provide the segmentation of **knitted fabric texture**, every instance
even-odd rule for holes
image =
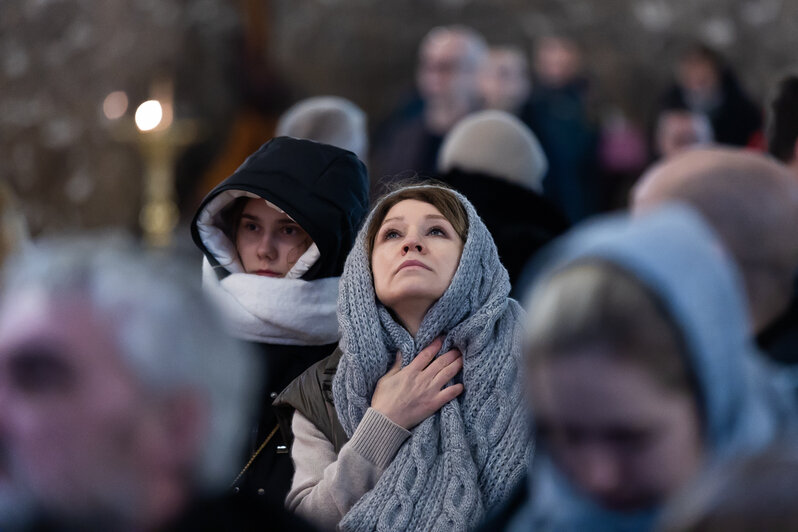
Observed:
[[[337,414],[347,434],[351,436],[369,406],[377,381],[385,374],[400,351],[403,367],[438,336],[445,335],[441,353],[457,347],[463,355],[463,370],[457,378],[464,384],[464,393],[418,425],[375,485],[343,518],[338,528],[351,531],[390,530],[467,530],[477,525],[487,510],[502,502],[523,474],[531,447],[520,390],[519,369],[522,308],[508,296],[510,288],[507,272],[501,264],[491,236],[471,204],[460,193],[455,193],[468,213],[469,228],[461,259],[450,286],[425,316],[414,339],[376,299],[365,239],[367,220],[345,264],[338,298],[342,356],[333,386]]]

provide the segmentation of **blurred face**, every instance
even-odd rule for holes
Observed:
[[[101,319],[90,314],[89,307],[83,302],[55,302],[27,293],[0,312],[0,442],[5,452],[0,455],[12,488],[29,494],[48,509],[76,515],[115,511],[136,504],[141,476],[150,472],[154,464],[143,459],[143,449],[152,449],[152,428],[145,398],[130,372],[123,366],[114,343],[109,337]]]
[[[312,244],[310,237],[299,225],[284,213],[272,208],[263,200],[251,198],[247,202],[242,212],[236,234],[236,247],[245,272],[268,277],[284,277],[291,269],[297,261]]]
[[[680,152],[689,147],[694,146],[702,142],[701,134],[697,129],[696,121],[691,113],[685,112],[672,112],[663,114],[658,124],[656,140],[657,140],[657,148],[660,155],[666,158]]]
[[[566,40],[553,38],[542,41],[538,46],[535,56],[535,67],[542,82],[549,86],[558,87],[568,84],[579,74],[581,67],[581,58],[578,50],[575,45]]]
[[[680,62],[677,74],[680,82],[685,91],[692,93],[699,97],[707,97],[713,94],[718,90],[719,84],[719,75],[715,66],[712,62],[701,57],[689,57]]]
[[[488,108],[497,109],[513,113],[519,108],[529,94],[529,84],[526,60],[518,51],[500,49],[491,51],[480,73],[480,90]]]
[[[606,508],[621,511],[631,511],[659,503],[679,489],[699,469],[702,455],[701,427],[693,400],[688,394],[664,389],[646,370],[633,364],[608,357],[604,354],[579,353],[540,363],[529,371],[528,383],[541,444],[548,448],[555,462],[577,488]]]
[[[450,284],[459,263],[463,242],[448,220],[431,204],[415,200],[404,200],[393,206],[386,215],[376,236],[372,253],[372,268],[376,295],[380,302],[392,309],[412,302],[428,308],[441,297]]]
[[[420,52],[419,64],[417,74],[418,88],[423,98],[428,104],[435,105],[443,102],[469,105],[476,98],[477,90],[477,60],[469,56],[469,44],[467,38],[452,32],[443,32],[433,36],[426,40]]]

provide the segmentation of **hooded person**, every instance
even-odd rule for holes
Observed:
[[[650,531],[662,505],[707,467],[756,452],[791,430],[794,423],[789,394],[751,343],[741,284],[734,267],[703,220],[685,206],[672,205],[637,220],[614,216],[583,227],[555,245],[531,293],[527,337],[527,381],[537,440],[525,495],[518,492],[507,510],[485,525],[485,530],[547,530]]]
[[[254,343],[260,349],[265,364],[260,416],[250,443],[250,460],[238,476],[231,472],[235,493],[243,491],[282,500],[289,488],[293,469],[288,453],[289,435],[280,432],[271,404],[277,393],[309,366],[333,352],[339,340],[336,306],[339,280],[347,254],[368,208],[368,180],[365,166],[353,153],[331,146],[307,140],[279,137],[266,143],[246,160],[236,172],[210,192],[201,204],[191,226],[193,240],[204,254],[202,282],[205,290],[221,309],[229,332],[234,337]]]
[[[531,447],[521,395],[518,369],[523,311],[509,295],[510,284],[488,230],[464,195],[439,185],[411,185],[388,194],[374,208],[349,255],[341,281],[339,320],[342,336],[338,352],[305,373],[283,392],[275,402],[294,409],[292,425],[295,438],[292,454],[297,469],[287,501],[288,507],[319,526],[344,530],[467,530],[473,528],[488,510],[501,503],[523,474]]]
[[[547,158],[533,132],[521,120],[503,111],[489,110],[474,113],[463,119],[446,135],[438,159],[440,179],[462,193],[471,201],[493,236],[502,263],[508,271],[514,295],[523,267],[543,246],[567,230],[570,224],[561,210],[543,196],[543,183],[548,167]]]

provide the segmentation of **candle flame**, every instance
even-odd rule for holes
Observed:
[[[135,122],[140,131],[150,131],[158,127],[162,120],[163,116],[163,110],[161,104],[156,100],[149,100],[142,103],[137,109],[135,115]]]

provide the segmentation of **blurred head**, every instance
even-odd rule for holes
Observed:
[[[246,273],[270,277],[284,277],[313,243],[308,234],[291,218],[284,212],[265,200],[258,198],[241,197],[235,200],[233,218],[237,220],[233,226],[235,231],[234,240],[241,264]]]
[[[368,152],[368,136],[366,115],[359,107],[347,99],[329,96],[307,98],[297,103],[282,114],[276,127],[275,136],[286,136],[317,141],[351,151],[361,160],[366,160]]]
[[[502,179],[542,193],[542,181],[548,168],[548,161],[538,140],[528,127],[516,117],[502,111],[489,110],[474,113],[459,121],[445,137],[438,158],[438,170],[443,173],[456,169],[467,172],[483,174]]]
[[[527,60],[522,50],[516,47],[508,46],[504,47],[491,47],[487,56],[480,70],[479,83],[481,94],[487,108],[516,113],[529,96],[530,89],[529,70]]]
[[[693,149],[669,159],[647,171],[632,192],[632,207],[635,214],[648,211],[667,201],[683,201],[697,209],[715,230],[739,267],[744,279],[753,329],[759,332],[781,313],[788,304],[795,272],[798,267],[798,242],[795,238],[795,229],[798,225],[798,185],[786,167],[766,157],[747,151],[728,148]]]
[[[390,194],[377,205],[366,234],[367,251],[370,257],[376,297],[383,305],[401,315],[409,309],[421,310],[422,315],[441,297],[448,287],[457,269],[468,231],[468,218],[464,207],[451,191],[439,186],[410,186]]]
[[[768,146],[769,152],[783,162],[791,166],[794,173],[798,174],[798,159],[796,150],[798,146],[798,76],[787,76],[780,82],[776,93],[771,103],[767,130]]]
[[[534,65],[537,76],[544,85],[555,88],[567,85],[574,80],[581,74],[582,66],[582,59],[580,50],[575,42],[567,38],[551,36],[543,38],[536,44],[534,58]]]
[[[686,367],[679,333],[650,292],[628,274],[607,263],[594,260],[570,266],[551,277],[535,291],[529,308],[530,324],[527,336],[527,379],[539,444],[545,448],[557,465],[577,488],[599,504],[612,510],[631,511],[657,504],[677,491],[700,467],[703,452],[702,427],[692,380]]]
[[[684,92],[690,106],[704,108],[713,101],[720,90],[722,69],[722,63],[719,55],[707,46],[698,44],[691,47],[683,54],[678,62],[676,72],[677,82]]]
[[[786,441],[757,455],[717,467],[694,482],[678,496],[664,513],[661,524],[657,529],[661,532],[741,532],[755,530],[780,531],[784,532],[798,529],[798,507],[795,502],[798,491],[798,459],[793,442]]]
[[[656,125],[655,140],[657,154],[662,158],[667,158],[692,147],[709,144],[713,141],[713,133],[711,123],[705,115],[694,113],[685,109],[666,109],[659,114]]]
[[[0,435],[5,451],[2,455],[13,489],[32,498],[41,509],[81,526],[115,529],[154,529],[176,516],[194,491],[225,489],[238,461],[256,391],[254,360],[223,333],[198,291],[185,280],[185,265],[173,257],[146,256],[132,245],[106,238],[93,240],[70,239],[45,243],[12,262],[7,274],[8,289],[0,303]]]
[[[417,85],[426,106],[434,108],[438,106],[460,108],[464,109],[464,114],[477,106],[479,102],[478,73],[487,50],[484,39],[472,29],[464,26],[447,26],[433,28],[424,38],[420,46],[417,74]]]

